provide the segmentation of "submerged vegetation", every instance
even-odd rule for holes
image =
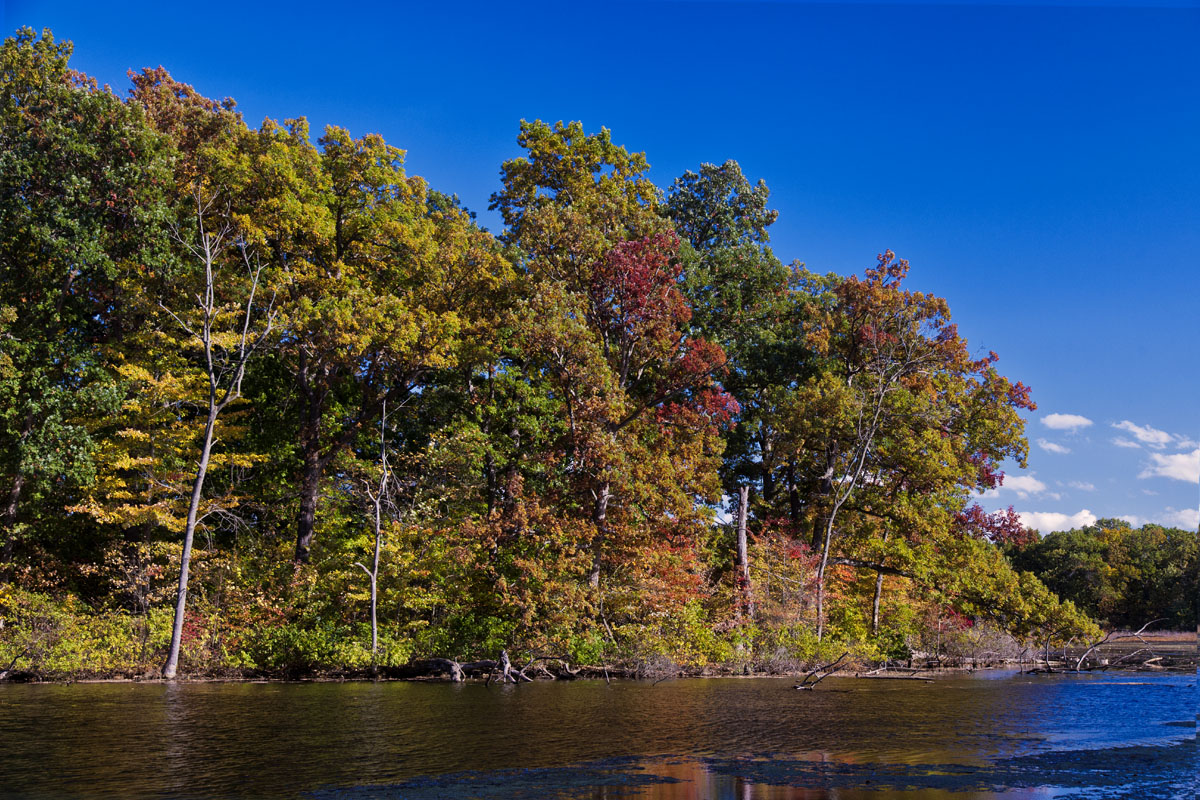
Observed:
[[[71,46],[24,28],[0,49],[0,666],[57,676],[158,674],[174,642],[180,672],[287,674],[410,664],[414,659],[555,656],[571,664],[669,664],[764,669],[852,652],[861,660],[895,659],[957,637],[1006,635],[1041,645],[1099,635],[1090,615],[1125,619],[1067,586],[1072,579],[1047,560],[1012,511],[987,514],[971,498],[1002,481],[1001,462],[1026,459],[1023,412],[1035,408],[1027,387],[1000,374],[996,354],[973,355],[943,299],[909,288],[909,264],[887,250],[860,276],[816,275],[770,250],[768,192],[730,161],[684,174],[664,193],[646,178],[647,159],[576,123],[521,122],[518,158],[505,162],[491,204],[505,227],[489,234],[458,201],[404,171],[403,152],[380,138],[330,127],[314,142],[304,118],[248,126],[231,100],[209,100],[158,68],[134,74],[127,99],[67,67]],[[1034,572],[1082,604],[1060,600]]]

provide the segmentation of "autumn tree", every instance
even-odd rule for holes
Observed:
[[[1135,527],[1122,520],[1104,519],[1086,527],[1064,531],[1056,531],[1009,548],[1014,567],[1034,573],[1053,591],[1065,600],[1071,600],[1082,610],[1109,625],[1136,629],[1151,620],[1164,619],[1164,625],[1180,630],[1194,627],[1196,586],[1200,579],[1200,545],[1195,532],[1149,524]]]
[[[522,250],[525,267],[535,278],[563,282],[571,291],[588,291],[591,269],[615,244],[666,232],[668,227],[657,211],[661,201],[661,191],[644,175],[650,167],[643,153],[630,153],[612,141],[610,130],[587,135],[579,122],[549,124],[539,121],[522,121],[517,141],[527,155],[504,162],[500,172],[504,188],[492,196],[489,208],[500,212],[506,228],[504,240]]]
[[[322,153],[310,152],[299,127],[291,130],[284,148],[308,166],[317,213],[314,231],[285,236],[266,228],[262,235],[286,262],[290,276],[285,345],[299,398],[300,505],[297,518],[295,559],[307,561],[314,536],[321,481],[326,469],[380,413],[385,402],[397,411],[422,391],[422,380],[434,370],[453,365],[471,321],[463,311],[474,306],[469,295],[505,278],[506,264],[489,236],[476,229],[462,210],[430,204],[424,181],[404,175],[401,152],[374,135],[353,140],[344,130],[330,128],[321,140]]]
[[[598,608],[602,608],[602,575],[619,571],[634,581],[638,557],[705,518],[704,502],[715,500],[715,468],[720,446],[716,431],[737,407],[716,381],[726,362],[721,347],[689,331],[690,310],[680,287],[679,241],[661,216],[657,190],[644,178],[645,158],[614,145],[607,131],[587,136],[579,123],[550,125],[523,122],[519,140],[529,155],[506,163],[502,172],[506,188],[492,198],[509,227],[505,238],[519,248],[530,287],[527,357],[550,382],[564,428],[556,462],[569,490],[562,501],[578,508],[590,523],[591,563],[586,578]]]
[[[233,219],[241,191],[237,152],[249,131],[229,100],[218,104],[177,81],[161,68],[133,73],[129,103],[162,138],[169,165],[163,177],[165,254],[163,261],[137,264],[119,275],[118,291],[127,298],[121,313],[122,336],[104,344],[105,356],[125,385],[122,405],[111,417],[111,430],[98,451],[99,476],[73,510],[86,513],[100,523],[150,533],[161,528],[181,535],[191,481],[184,479],[197,432],[189,413],[180,413],[206,394],[207,379],[198,368],[190,334],[171,317],[171,311],[190,312],[205,295],[203,240],[196,233],[202,226],[223,245],[209,249],[210,267],[241,270],[239,255],[230,262],[228,249],[240,251]],[[223,434],[228,449],[231,433]]]
[[[995,355],[972,359],[942,299],[901,288],[909,265],[888,252],[860,279],[852,276],[833,287],[825,313],[812,323],[806,337],[823,362],[821,373],[798,388],[788,417],[791,437],[804,454],[803,467],[808,485],[813,550],[820,554],[816,597],[818,634],[824,634],[825,577],[843,509],[887,518],[904,505],[900,499],[933,498],[950,514],[962,509],[969,491],[995,486],[1000,462],[1009,456],[1023,462],[1027,450],[1019,410],[1034,408],[1027,387],[1007,381],[994,369]],[[952,520],[944,515],[942,529],[950,529]],[[920,516],[930,516],[927,505]]]

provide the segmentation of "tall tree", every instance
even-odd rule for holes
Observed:
[[[171,641],[163,675],[167,680],[175,677],[179,661],[186,607],[191,553],[219,415],[242,395],[242,385],[248,362],[270,336],[276,314],[273,293],[262,309],[257,302],[262,270],[261,262],[250,255],[244,241],[237,240],[237,231],[230,222],[217,220],[215,227],[209,212],[218,197],[206,196],[202,187],[196,187],[195,232],[178,237],[200,268],[197,282],[181,281],[195,290],[196,305],[190,312],[166,310],[199,347],[201,364],[207,383],[203,409],[203,431],[187,512]],[[219,274],[223,265],[229,271],[229,253],[235,250],[247,272],[242,278]]]
[[[746,245],[765,244],[769,239],[768,227],[778,218],[778,212],[767,207],[770,192],[762,179],[752,186],[742,172],[738,161],[728,160],[719,166],[708,163],[702,164],[699,172],[687,171],[673,182],[665,208],[666,216],[671,219],[677,234],[699,252],[713,252]]]
[[[505,240],[521,249],[526,270],[538,279],[563,282],[572,291],[587,292],[592,268],[616,244],[665,232],[668,226],[659,215],[660,192],[644,174],[650,168],[643,153],[629,153],[614,142],[608,129],[587,135],[579,122],[547,124],[539,121],[521,123],[518,144],[527,151],[525,156],[504,162],[500,173],[505,188],[493,195],[489,208],[499,210],[506,227]]]
[[[423,180],[404,175],[402,152],[373,135],[354,140],[342,129],[330,128],[322,139],[320,156],[303,154],[307,146],[298,128],[288,135],[288,149],[311,161],[323,220],[313,232],[285,238],[267,230],[263,233],[288,266],[291,298],[286,320],[285,353],[296,381],[299,398],[300,505],[297,517],[295,561],[307,562],[316,529],[316,511],[323,476],[334,459],[377,419],[385,402],[397,411],[425,390],[424,381],[436,370],[453,367],[475,328],[473,296],[485,297],[490,287],[505,280],[510,268],[490,236],[478,229],[463,210],[430,200]]]
[[[879,256],[877,267],[837,283],[825,313],[811,324],[806,336],[823,363],[821,373],[797,387],[788,415],[789,435],[802,454],[799,464],[811,489],[806,501],[812,521],[812,547],[820,556],[817,578],[817,634],[824,635],[826,574],[842,510],[888,514],[886,503],[867,503],[863,495],[889,498],[892,508],[903,507],[900,496],[933,498],[945,509],[943,529],[951,528],[950,514],[961,509],[970,490],[995,486],[1000,461],[1010,456],[1023,462],[1027,450],[1019,410],[1034,408],[1027,387],[1007,381],[994,369],[995,355],[973,360],[950,318],[948,304],[939,298],[901,288],[909,266],[889,251]]]
[[[166,255],[163,195],[167,174],[163,142],[146,124],[141,112],[67,67],[72,46],[24,27],[0,46],[0,313],[6,321],[0,348],[7,367],[0,388],[0,562],[10,562],[20,533],[23,502],[91,481],[94,475],[92,425],[120,403],[121,387],[99,353],[97,346],[121,331],[123,299],[116,280],[123,269],[162,262]]]
[[[239,155],[249,132],[230,99],[218,104],[177,81],[161,68],[132,73],[129,103],[162,138],[168,165],[162,186],[168,258],[158,263],[136,263],[119,274],[116,291],[125,298],[120,335],[105,343],[104,353],[125,386],[120,410],[111,416],[111,431],[98,450],[98,478],[72,510],[85,513],[101,524],[140,529],[143,539],[162,528],[173,536],[183,534],[191,482],[186,479],[197,437],[193,410],[203,405],[208,383],[192,334],[178,325],[163,305],[186,316],[203,313],[196,303],[205,301],[204,240],[198,233],[201,226],[221,243],[207,254],[213,268],[236,274],[241,268],[237,255],[229,264],[230,248],[239,251],[245,243],[232,226],[240,207],[244,178]],[[232,448],[232,430],[222,431],[227,455]],[[216,289],[224,300],[238,282]]]
[[[500,210],[507,226],[506,239],[520,249],[531,284],[529,354],[551,379],[566,422],[562,462],[581,508],[585,507],[592,526],[590,585],[598,590],[615,532],[651,529],[661,517],[629,513],[663,504],[638,496],[645,491],[677,494],[666,487],[673,475],[686,490],[672,501],[675,512],[691,517],[696,488],[713,478],[693,460],[693,474],[683,478],[675,467],[655,476],[637,473],[636,466],[657,438],[660,457],[668,459],[708,437],[712,426],[727,419],[734,404],[715,381],[726,360],[719,346],[688,331],[691,312],[680,289],[679,243],[661,214],[659,192],[645,177],[646,159],[614,144],[608,130],[588,136],[579,123],[549,125],[523,122],[518,140],[528,155],[506,162],[502,170],[504,189],[492,197],[492,207]],[[696,440],[689,444],[674,426],[681,417],[694,414]],[[713,455],[711,443],[693,455],[702,462]],[[622,520],[613,519],[613,500],[618,494]]]

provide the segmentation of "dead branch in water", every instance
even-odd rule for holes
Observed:
[[[839,658],[829,664],[816,668],[805,676],[801,683],[793,687],[800,690],[811,690],[823,680],[835,671],[837,666],[848,656],[848,651],[842,654]],[[823,673],[811,683],[808,681],[819,673]]]
[[[1116,631],[1111,631],[1100,640],[1096,642],[1086,649],[1076,662],[1075,671],[1077,672],[1081,671],[1082,665],[1089,655],[1102,645],[1118,641],[1129,639],[1136,639],[1144,644],[1149,644],[1141,637],[1147,628],[1156,623],[1166,621],[1165,617],[1145,623],[1138,631],[1132,633],[1115,636]],[[1135,652],[1143,652],[1143,649]]]
[[[14,657],[6,669],[0,671],[0,681],[4,680],[12,673],[14,668],[19,660],[29,655],[29,649],[25,648]]]

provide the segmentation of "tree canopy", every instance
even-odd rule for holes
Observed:
[[[746,178],[735,160],[688,171],[663,192],[648,179],[648,158],[576,123],[520,122],[517,157],[504,162],[491,204],[505,227],[493,236],[451,195],[406,172],[403,149],[332,125],[317,137],[303,118],[247,124],[233,101],[208,99],[161,68],[134,73],[126,99],[69,69],[70,45],[24,28],[0,47],[0,568],[0,653],[32,652],[52,664],[62,640],[45,634],[64,619],[117,620],[108,662],[134,672],[164,657],[173,619],[180,669],[286,671],[449,657],[552,654],[576,663],[669,661],[691,665],[816,658],[842,646],[875,660],[924,648],[924,632],[968,620],[1031,642],[1094,635],[1094,617],[1122,625],[1155,611],[1189,624],[1170,587],[1195,578],[1195,543],[1164,529],[1101,525],[1032,542],[1012,511],[988,515],[972,499],[1027,455],[1023,413],[1034,408],[1029,388],[999,372],[997,354],[975,355],[951,318],[948,300],[917,290],[919,272],[886,248],[857,275],[818,274],[775,257],[768,236],[777,219],[765,182]]]

